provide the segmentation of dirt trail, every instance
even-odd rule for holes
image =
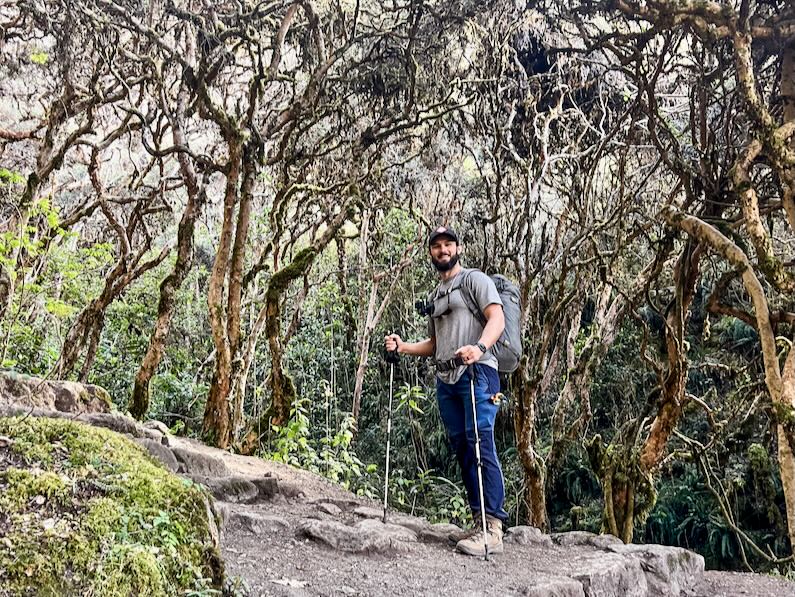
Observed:
[[[251,503],[218,502],[223,518],[222,550],[230,576],[242,578],[251,596],[365,595],[537,595],[599,595],[599,583],[614,583],[613,590],[604,595],[641,595],[678,594],[693,597],[739,597],[744,596],[795,597],[795,584],[765,575],[706,571],[688,588],[668,584],[668,588],[631,586],[637,569],[625,565],[628,558],[608,551],[604,545],[585,534],[565,534],[554,539],[537,533],[512,538],[508,534],[504,554],[491,556],[490,561],[459,555],[444,539],[445,532],[434,532],[424,521],[390,511],[389,522],[400,523],[389,527],[420,529],[419,538],[393,540],[387,549],[360,552],[359,538],[336,535],[342,527],[356,529],[385,528],[378,519],[381,505],[355,496],[316,475],[281,464],[219,451],[194,441],[174,438],[172,443],[224,461],[231,474],[255,478],[269,475],[277,478],[279,490],[270,500]],[[330,529],[324,539],[310,538],[304,531],[313,524]]]

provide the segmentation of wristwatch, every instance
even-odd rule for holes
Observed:
[[[484,355],[487,351],[487,349],[485,345],[481,342],[477,342],[475,346],[477,346],[481,351]]]

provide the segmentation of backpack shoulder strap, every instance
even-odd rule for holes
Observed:
[[[466,269],[459,285],[464,302],[466,303],[468,308],[478,322],[485,327],[487,321],[476,302],[472,294],[470,278],[472,273],[480,270],[473,268]]]

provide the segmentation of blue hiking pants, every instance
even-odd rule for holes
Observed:
[[[475,432],[470,391],[471,368],[454,384],[447,384],[437,379],[437,398],[442,419],[446,428],[450,441],[462,471],[463,480],[472,512],[479,512],[481,508],[478,485],[477,461],[475,449]],[[509,517],[503,508],[505,495],[503,476],[494,441],[494,422],[499,407],[491,399],[493,395],[499,392],[499,379],[496,369],[483,365],[475,365],[475,379],[474,388],[477,416],[477,423],[482,464],[484,500],[486,514],[504,521]]]

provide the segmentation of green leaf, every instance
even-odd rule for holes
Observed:
[[[20,184],[25,182],[25,177],[17,172],[8,170],[4,168],[0,168],[0,182],[7,184]]]
[[[45,303],[45,307],[48,312],[58,318],[63,319],[67,318],[76,312],[76,308],[58,299],[47,299]]]
[[[47,63],[49,59],[49,55],[45,52],[40,51],[34,52],[30,54],[30,59],[34,64],[43,65]]]

